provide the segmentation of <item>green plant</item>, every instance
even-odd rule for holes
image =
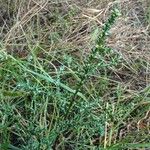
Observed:
[[[112,25],[114,24],[116,19],[120,14],[118,9],[114,9],[111,14],[109,19],[108,20],[105,24],[102,30],[99,35],[98,34],[97,40],[95,44],[96,45],[91,51],[87,59],[85,60],[83,68],[79,74],[80,74],[80,81],[77,85],[75,92],[71,98],[69,106],[67,112],[65,116],[65,118],[68,117],[69,114],[74,104],[75,102],[76,104],[76,97],[81,88],[88,77],[89,73],[93,72],[98,66],[100,68],[106,65],[104,64],[106,63],[104,59],[106,58],[104,58],[107,54],[111,53],[111,48],[108,48],[106,45],[105,41],[107,36],[108,36],[109,30],[110,30]],[[118,57],[114,58],[113,56],[110,61],[110,62],[114,62],[111,60],[115,59],[118,59]],[[99,56],[98,60],[97,60],[96,56]],[[111,64],[106,64],[109,65]]]
[[[70,150],[125,149],[149,148],[149,111],[150,107],[149,96],[150,98],[149,75],[150,66],[149,59],[149,54],[146,50],[148,43],[144,37],[148,34],[146,28],[142,27],[142,42],[144,38],[145,44],[141,43],[134,45],[140,38],[141,34],[132,32],[134,30],[139,31],[138,23],[133,24],[136,19],[130,17],[133,15],[130,9],[124,10],[131,4],[135,4],[134,2],[114,1],[116,2],[84,1],[80,2],[76,1],[55,2],[47,1],[40,2],[13,0],[14,5],[7,1],[2,1],[2,5],[5,9],[3,13],[8,15],[2,15],[2,20],[0,29],[2,33],[0,43],[0,121],[0,149],[5,150],[10,149],[19,150],[46,150],[55,149]],[[103,15],[108,17],[108,19],[101,29],[100,20],[103,20]],[[120,9],[112,8],[112,5],[117,2]],[[119,15],[119,10],[123,13],[115,25],[115,21]],[[96,9],[87,9],[87,6],[92,8]],[[110,12],[110,18],[106,15]],[[91,34],[93,35],[94,39],[92,39]],[[138,48],[140,45],[140,53]]]

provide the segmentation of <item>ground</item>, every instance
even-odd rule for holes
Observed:
[[[74,150],[123,149],[150,149],[150,141],[150,0],[38,0],[0,0],[0,97],[1,101],[0,106],[0,149],[5,150],[9,149],[16,150]]]

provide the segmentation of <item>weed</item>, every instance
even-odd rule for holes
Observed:
[[[131,1],[115,1],[108,0],[104,2],[82,0],[84,1],[37,1],[13,0],[14,4],[3,0],[1,4],[2,9],[0,17],[0,29],[1,33],[0,40],[0,97],[1,101],[0,106],[0,149],[5,150],[9,149],[16,150],[48,150],[52,149],[73,150],[88,149],[92,150],[103,149],[128,149],[149,148],[149,110],[150,106],[149,81],[150,81],[149,74],[150,69],[149,56],[149,46],[148,26],[144,23],[139,23],[145,15],[143,10],[139,12],[139,4],[147,2]],[[118,2],[119,9],[111,8]],[[93,38],[93,40],[91,34],[94,28]],[[114,23],[119,15],[119,19]],[[121,11],[121,17],[118,11]],[[107,20],[105,24],[103,20]]]

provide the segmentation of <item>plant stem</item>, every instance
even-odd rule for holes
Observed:
[[[106,48],[105,44],[105,40],[111,27],[114,23],[116,19],[120,14],[118,10],[118,9],[114,8],[112,12],[110,17],[102,29],[102,32],[99,34],[98,39],[96,43],[96,46],[92,49],[90,54],[88,58],[87,59],[84,64],[86,65],[82,67],[84,72],[80,79],[81,79],[76,88],[75,92],[72,97],[68,108],[64,118],[66,119],[69,115],[70,111],[73,107],[73,105],[74,105],[76,101],[75,99],[82,86],[84,82],[87,78],[87,75],[93,70],[93,66],[92,63],[95,58],[95,57],[98,51],[100,54],[100,52],[105,50]]]

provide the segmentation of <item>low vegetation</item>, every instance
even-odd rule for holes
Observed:
[[[150,54],[149,50],[150,42],[150,32],[149,27],[150,19],[150,3],[146,0],[125,0],[119,1],[107,0],[103,1],[95,0],[70,0],[63,1],[37,0],[0,0],[0,95],[0,149],[5,150],[73,150],[95,150],[108,149],[112,150],[129,149],[150,149]]]

